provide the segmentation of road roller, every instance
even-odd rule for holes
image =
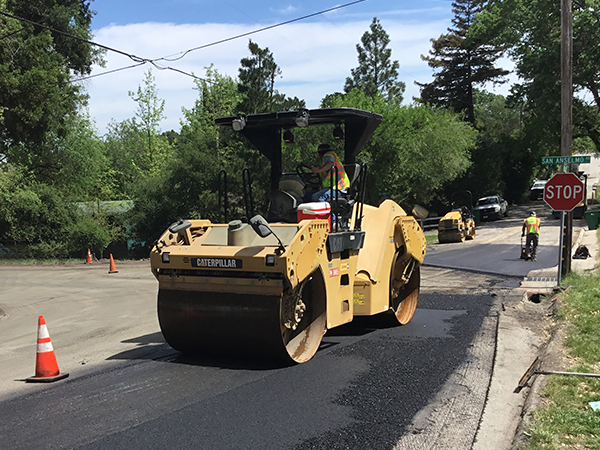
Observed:
[[[419,223],[389,198],[376,206],[364,203],[367,167],[356,163],[356,157],[383,119],[381,115],[352,108],[328,108],[219,118],[216,125],[231,127],[246,137],[271,163],[271,202],[266,215],[254,214],[219,223],[203,220],[180,220],[172,224],[157,241],[151,251],[151,269],[158,282],[158,318],[164,338],[171,347],[185,353],[235,356],[274,360],[289,364],[306,362],[315,355],[327,330],[349,323],[356,316],[371,316],[385,312],[396,324],[407,324],[414,315],[419,296],[420,269],[426,250],[426,241]],[[301,169],[291,173],[282,173],[282,135],[295,127],[318,126],[333,125],[334,135],[342,128],[344,139],[344,167],[351,180],[350,188],[342,192],[333,186],[329,202],[302,202],[302,194],[307,184],[303,181],[313,175]]]
[[[453,209],[444,215],[438,224],[438,243],[464,242],[466,240],[471,240],[475,238],[476,230],[476,225],[473,214],[472,201],[472,195],[468,190],[456,192],[452,195],[452,205]]]

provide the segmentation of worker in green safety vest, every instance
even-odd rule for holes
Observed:
[[[536,261],[537,248],[539,241],[540,223],[540,219],[536,215],[536,211],[531,211],[529,217],[525,219],[522,229],[522,236],[526,236],[526,253],[531,261]]]
[[[331,196],[331,188],[334,182],[335,177],[335,173],[331,170],[333,167],[337,168],[337,187],[340,193],[345,193],[350,186],[350,182],[343,165],[341,164],[337,155],[332,150],[329,144],[324,143],[319,145],[317,150],[322,164],[320,167],[312,166],[313,173],[322,175],[321,190],[309,193],[310,200],[316,202],[321,202],[330,200]]]

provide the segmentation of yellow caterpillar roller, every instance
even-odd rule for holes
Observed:
[[[460,191],[453,194],[452,199],[452,203],[453,209],[444,215],[438,224],[438,239],[439,243],[462,242],[466,240],[471,240],[475,238],[476,230],[476,226],[472,211],[472,196],[470,191]]]
[[[241,355],[300,363],[307,361],[316,353],[327,330],[349,322],[357,315],[369,316],[392,310],[399,324],[409,323],[418,303],[421,264],[425,254],[425,237],[417,221],[390,199],[376,207],[363,203],[367,167],[354,164],[356,156],[382,120],[380,115],[356,109],[333,108],[218,118],[217,125],[232,127],[249,139],[271,162],[271,203],[267,220],[258,214],[247,221],[235,220],[225,223],[213,223],[208,220],[182,220],[173,224],[158,240],[151,253],[151,269],[159,282],[158,316],[162,332],[169,345],[182,352]],[[306,176],[301,172],[284,174],[281,169],[282,130],[312,125],[332,125],[345,128],[345,168],[352,181],[348,192],[334,191],[328,204],[302,203],[300,196]]]

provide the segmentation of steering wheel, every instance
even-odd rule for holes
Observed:
[[[312,167],[304,163],[299,163],[296,168],[296,172],[302,181],[309,185],[316,187],[320,186],[321,180],[318,174],[312,173]]]

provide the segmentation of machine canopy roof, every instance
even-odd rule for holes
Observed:
[[[345,137],[345,146],[344,163],[349,164],[354,163],[357,155],[382,121],[383,117],[379,114],[352,108],[328,108],[326,109],[318,109],[247,115],[222,117],[215,120],[216,124],[222,126],[233,126],[234,120],[243,118],[245,123],[240,131],[262,153],[276,166],[281,159],[281,130],[291,129],[299,126],[296,119],[304,113],[308,121],[305,126],[332,125],[344,125]]]

